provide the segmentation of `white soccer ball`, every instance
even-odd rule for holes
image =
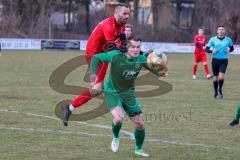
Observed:
[[[150,69],[161,71],[165,69],[166,69],[167,63],[168,63],[166,54],[165,54],[162,52],[154,51],[150,53],[147,58],[147,64]]]

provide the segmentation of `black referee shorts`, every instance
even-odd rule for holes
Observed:
[[[224,73],[226,72],[227,67],[228,63],[228,59],[214,59],[213,57],[212,62],[212,68],[213,74],[214,76],[218,76],[219,74],[219,72]]]

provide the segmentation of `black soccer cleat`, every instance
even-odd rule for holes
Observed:
[[[219,99],[223,99],[223,95],[222,91],[219,91],[218,94]]]
[[[234,126],[239,124],[239,121],[238,121],[234,119],[227,125],[230,127],[234,127]]]
[[[220,97],[216,92],[214,95],[215,100],[216,99],[220,99]]]
[[[64,126],[68,126],[69,115],[70,116],[71,115],[71,111],[69,109],[69,105],[65,105],[67,106],[64,106],[63,111],[63,119],[62,117]]]

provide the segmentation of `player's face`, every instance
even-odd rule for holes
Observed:
[[[204,34],[204,30],[203,29],[199,29],[198,31],[198,35],[203,36]]]
[[[217,33],[219,37],[223,37],[225,34],[225,28],[223,27],[218,27],[217,32]]]
[[[132,29],[130,28],[125,28],[125,34],[127,39],[132,36]]]
[[[136,41],[132,40],[129,42],[132,42],[128,45],[128,49],[127,53],[130,58],[134,58],[138,57],[140,52],[141,42],[140,41]]]
[[[121,24],[126,24],[129,18],[130,14],[130,9],[125,7],[122,7],[117,10],[116,15],[118,22],[123,23]]]

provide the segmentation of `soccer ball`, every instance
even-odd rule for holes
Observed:
[[[147,64],[149,68],[154,70],[161,71],[165,70],[167,65],[167,58],[166,54],[165,54],[162,52],[154,51],[150,53],[147,58]]]

